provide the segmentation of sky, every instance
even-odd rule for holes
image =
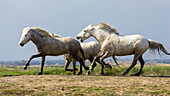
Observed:
[[[75,38],[78,33],[83,29],[90,24],[97,24],[101,22],[105,22],[110,25],[114,26],[118,26],[118,30],[121,35],[128,35],[139,34],[143,36],[148,39],[153,39],[151,40],[157,41],[163,44],[166,49],[170,52],[170,8],[169,3],[170,5],[170,0],[0,0],[0,29],[1,27],[0,34],[0,61],[15,60],[27,60],[31,55],[36,54],[37,50],[34,44],[30,42],[23,47],[19,46],[18,42],[19,42],[22,32],[23,27],[40,27],[47,30],[50,33],[54,33],[58,34],[62,36],[67,36]],[[159,57],[150,55],[147,51],[145,54],[145,58],[166,58],[170,59],[170,56]],[[59,56],[57,57],[48,57],[48,59],[63,59]],[[96,40],[92,37],[85,42]],[[124,58],[129,58],[128,56]]]

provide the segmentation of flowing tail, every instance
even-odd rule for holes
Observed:
[[[152,50],[158,50],[159,55],[161,55],[160,50],[164,53],[168,55],[170,55],[170,53],[168,53],[168,51],[164,48],[162,44],[151,40],[150,39],[148,40],[149,44],[149,48]]]

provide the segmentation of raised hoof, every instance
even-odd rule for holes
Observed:
[[[78,72],[77,76],[78,75],[81,75],[82,73],[83,72]]]
[[[138,73],[134,74],[130,75],[132,76],[140,76],[140,74]]]
[[[83,69],[88,70],[89,70],[89,67],[86,67]]]
[[[42,75],[42,72],[38,72],[40,73],[37,73],[37,75]]]

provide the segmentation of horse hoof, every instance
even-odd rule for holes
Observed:
[[[130,75],[132,76],[140,76],[140,74],[138,73],[134,74]]]
[[[40,72],[38,73],[36,74],[38,75],[42,75],[42,73]]]
[[[86,74],[87,76],[91,74],[90,73],[89,70]]]
[[[23,70],[26,70],[27,68],[28,67],[24,67]]]
[[[78,72],[77,76],[78,75],[81,75],[82,73],[83,72]]]
[[[124,74],[120,74],[123,76],[127,75],[123,73]]]

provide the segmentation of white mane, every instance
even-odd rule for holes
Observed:
[[[113,27],[103,22],[101,22],[101,23],[96,25],[98,29],[101,29],[106,31],[110,33],[114,33],[118,35],[119,35],[118,30],[117,32],[116,28],[111,28]]]

